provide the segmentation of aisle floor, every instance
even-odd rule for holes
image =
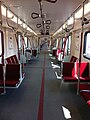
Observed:
[[[66,120],[63,110],[63,108],[64,108],[69,111],[70,111],[71,118],[68,120],[89,120],[90,118],[90,109],[80,95],[77,96],[76,91],[73,85],[69,84],[62,84],[62,86],[60,86],[60,80],[57,80],[54,72],[55,72],[52,68],[51,64],[51,60],[48,54],[47,50],[43,49],[37,58],[28,62],[25,67],[25,76],[26,76],[20,87],[17,89],[7,89],[7,93],[4,95],[0,95],[0,120]]]

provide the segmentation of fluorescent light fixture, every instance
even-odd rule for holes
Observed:
[[[73,24],[74,20],[74,18],[72,17],[70,17],[67,22],[68,26],[69,25]]]
[[[24,22],[23,24],[23,28],[26,28],[26,24]]]
[[[86,5],[85,3],[84,10],[84,15],[85,15],[90,12],[90,3],[89,1]],[[75,18],[77,19],[82,17],[83,12],[83,8],[82,8],[76,13],[75,14]]]
[[[2,15],[5,16],[6,16],[6,7],[2,6],[1,7]]]
[[[2,5],[1,7],[2,15],[6,17],[6,7]],[[7,17],[10,18],[10,19],[14,17],[14,14],[9,10],[7,10]],[[15,18],[14,19],[15,21]]]
[[[18,18],[18,24],[21,25],[22,25],[22,21]]]
[[[27,26],[27,30],[36,35],[37,35],[31,28]]]
[[[14,21],[16,24],[17,22],[17,17],[14,15],[13,19],[10,20]]]
[[[27,27],[27,30],[30,31],[30,29],[31,28]]]
[[[62,27],[56,31],[53,35],[54,36],[60,32],[62,31]]]
[[[66,25],[67,24],[63,24],[63,29],[65,29]]]
[[[58,30],[61,31],[62,31],[62,27]]]
[[[34,32],[29,28],[31,27],[27,27],[27,30],[31,32]]]
[[[37,37],[37,32],[36,34],[33,30],[33,32]]]
[[[11,17],[12,19],[14,15],[11,11],[7,10],[7,17],[11,19]]]

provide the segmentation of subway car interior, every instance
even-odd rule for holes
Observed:
[[[0,120],[68,120],[90,120],[90,0],[1,0],[0,3]]]

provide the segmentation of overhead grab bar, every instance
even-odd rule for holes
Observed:
[[[46,20],[45,24],[46,23],[47,24],[51,24],[51,20]]]
[[[46,29],[50,29],[50,26],[46,26]]]
[[[56,0],[44,0],[44,1],[48,2],[55,3],[58,1]],[[40,3],[42,0],[38,0]]]
[[[33,18],[34,19],[39,18],[39,14],[34,12],[31,14],[32,19]]]
[[[56,0],[43,0],[45,1],[53,3],[56,3],[58,1]]]
[[[43,25],[40,24],[37,24],[36,27],[39,28]]]

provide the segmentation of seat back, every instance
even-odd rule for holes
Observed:
[[[80,65],[80,77],[89,77],[89,63],[87,62],[81,62]],[[75,62],[75,71],[77,72],[75,72],[78,77],[78,73],[79,63],[78,62]]]
[[[11,56],[5,59],[7,64],[14,64],[12,63],[16,64],[19,64],[18,60],[16,55],[12,55],[14,56]]]
[[[63,71],[63,76],[66,77],[74,77],[75,73],[74,64],[74,62],[64,62],[63,65],[63,69],[62,73]]]
[[[74,56],[72,56],[70,60],[70,62],[76,62],[78,58]]]
[[[20,64],[6,64],[6,80],[19,80],[20,76]]]

